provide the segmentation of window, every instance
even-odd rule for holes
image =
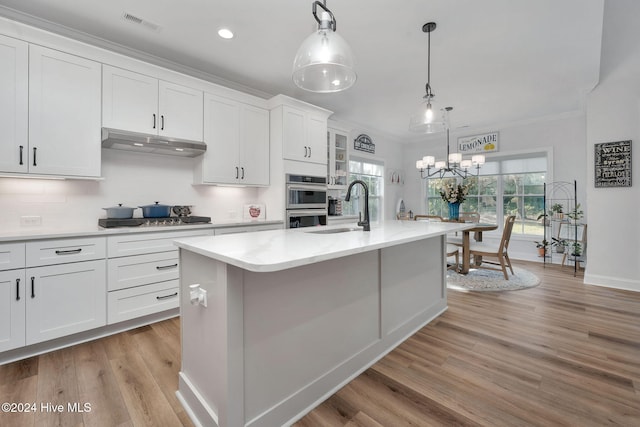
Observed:
[[[470,177],[465,180],[458,178],[428,179],[426,193],[426,211],[430,214],[439,215],[443,217],[448,217],[448,205],[440,198],[439,191],[443,184],[451,182],[469,185],[469,193],[467,199],[460,207],[461,211],[479,212],[481,222],[503,224],[507,215],[516,215],[516,222],[512,231],[514,235],[526,235],[543,236],[543,227],[537,216],[543,213],[544,185],[547,167],[547,158],[546,153],[530,153],[521,155],[490,159],[481,169],[479,176]]]
[[[384,181],[384,163],[351,157],[349,161],[349,182],[356,180],[361,180],[367,184],[369,191],[369,213],[371,222],[377,222],[381,220],[383,216],[382,208],[383,206]],[[361,185],[357,185],[352,188],[351,201],[343,203],[343,215],[358,215],[359,212],[364,212],[364,193]]]

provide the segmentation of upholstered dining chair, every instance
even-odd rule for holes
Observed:
[[[476,268],[481,268],[502,271],[506,281],[509,280],[506,267],[508,266],[513,276],[514,272],[508,254],[508,248],[511,234],[515,219],[515,215],[511,215],[506,218],[501,239],[498,245],[485,242],[470,242],[470,255],[473,255],[475,261],[477,257],[482,257],[482,263],[474,263]],[[500,266],[500,268],[486,266],[485,264]],[[496,259],[497,261],[493,260],[487,261],[485,257]]]
[[[459,267],[459,247],[453,244],[447,242],[446,253],[447,258],[454,257],[456,263],[449,264],[447,268],[452,270],[457,271]],[[414,221],[425,221],[442,222],[443,218],[437,215],[427,215],[419,214],[414,216]]]

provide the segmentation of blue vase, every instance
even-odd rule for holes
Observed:
[[[459,211],[460,203],[456,202],[453,203],[449,202],[449,220],[453,220],[458,221],[459,217]]]

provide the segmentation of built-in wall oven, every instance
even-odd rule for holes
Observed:
[[[327,188],[326,177],[286,174],[286,228],[297,228],[314,226],[327,224]]]

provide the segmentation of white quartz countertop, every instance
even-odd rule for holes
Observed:
[[[46,239],[59,238],[73,238],[78,237],[101,236],[135,233],[143,233],[169,231],[186,231],[191,230],[255,226],[277,224],[283,224],[283,220],[263,221],[253,221],[230,220],[226,221],[217,221],[207,224],[201,224],[170,226],[149,226],[127,227],[102,228],[97,225],[93,226],[65,227],[18,227],[14,229],[0,228],[0,242],[22,241]]]
[[[316,234],[315,231],[345,228],[345,225],[264,231],[256,233],[186,238],[176,240],[175,244],[181,248],[254,272],[267,272],[278,271],[300,266],[429,238],[472,227],[473,224],[413,221],[397,221],[393,220],[372,226],[370,232],[364,232],[361,227],[352,227],[355,231],[327,234]]]

